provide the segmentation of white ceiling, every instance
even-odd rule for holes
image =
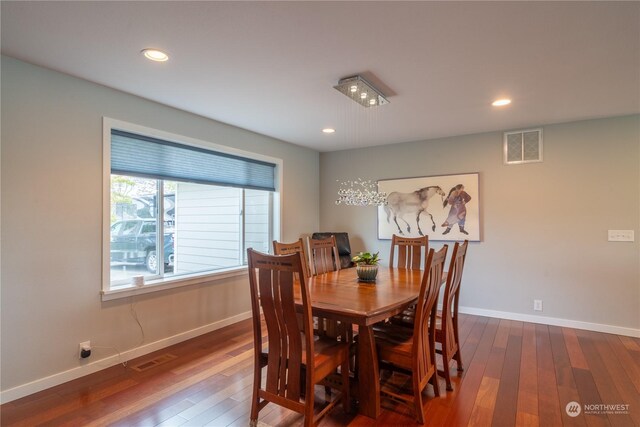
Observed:
[[[236,126],[322,151],[386,144],[640,112],[640,2],[164,2],[1,2],[2,53]],[[387,94],[391,104],[366,110],[332,88],[340,78],[364,72]],[[152,63],[139,54],[145,46],[167,50],[171,59],[165,63]],[[497,109],[489,104],[499,96],[513,99],[513,105]],[[336,134],[324,135],[321,128],[336,127]]]

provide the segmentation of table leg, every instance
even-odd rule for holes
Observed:
[[[359,325],[358,330],[358,373],[359,409],[360,413],[369,417],[376,419],[381,414],[379,371],[372,326],[367,326]]]

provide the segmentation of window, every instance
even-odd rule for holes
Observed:
[[[103,284],[103,294],[146,291],[179,285],[230,272],[242,272],[246,263],[246,249],[250,247],[268,253],[271,241],[277,238],[278,210],[275,201],[279,200],[276,190],[278,160],[271,162],[223,151],[218,147],[209,149],[192,143],[175,142],[177,138],[163,139],[145,134],[122,129],[112,125],[105,127],[106,142],[109,146],[108,203],[108,248],[105,244]],[[133,285],[140,282],[138,275],[144,278],[142,287]]]

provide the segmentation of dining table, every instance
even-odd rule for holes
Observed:
[[[360,282],[355,268],[348,268],[315,276],[308,278],[308,286],[313,316],[336,320],[357,326],[358,335],[357,342],[357,361],[358,365],[357,392],[360,413],[375,419],[381,414],[379,369],[373,330],[374,324],[400,313],[415,302],[419,295],[422,278],[424,271],[416,269],[408,269],[379,266],[376,282]],[[301,305],[300,295],[296,293],[296,303]]]

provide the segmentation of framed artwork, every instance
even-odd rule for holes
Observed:
[[[378,239],[391,239],[393,234],[409,237],[419,237],[426,234],[432,241],[458,241],[467,239],[471,241],[480,241],[480,222],[479,173],[382,180],[378,180],[378,191],[387,193],[387,205],[378,207]]]

